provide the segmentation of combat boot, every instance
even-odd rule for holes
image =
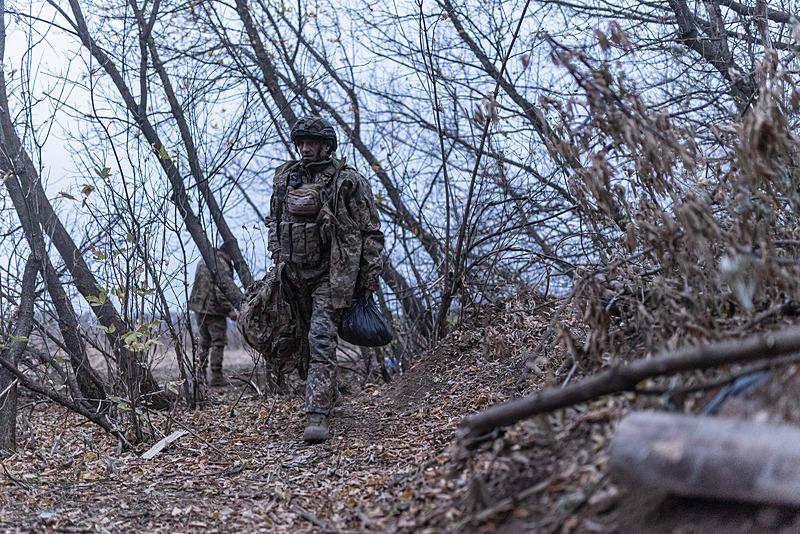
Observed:
[[[304,441],[311,443],[320,443],[326,441],[329,437],[329,424],[327,415],[316,413],[310,413],[308,416],[308,420],[303,437]]]
[[[211,377],[209,383],[210,386],[215,387],[225,386],[227,383],[222,372],[224,346],[212,346],[210,351]]]
[[[221,369],[211,369],[211,376],[209,382],[208,381],[209,386],[215,387],[219,387],[226,386],[227,382]]]

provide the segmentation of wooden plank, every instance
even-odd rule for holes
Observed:
[[[144,459],[151,459],[160,453],[170,444],[189,433],[185,430],[177,430],[160,440],[140,457]]]
[[[609,463],[610,474],[616,480],[636,488],[647,486],[664,490],[681,496],[710,498],[779,505],[800,506],[800,429],[794,426],[759,423],[734,419],[651,412],[642,412],[629,415],[621,421],[611,443]]]

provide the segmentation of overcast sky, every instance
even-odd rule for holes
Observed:
[[[44,22],[33,22],[32,29],[18,17],[6,15],[7,32],[6,57],[3,58],[7,80],[12,87],[18,87],[21,73],[27,69],[31,68],[31,81],[34,98],[42,98],[41,102],[33,108],[33,121],[35,125],[50,124],[53,113],[53,103],[45,96],[60,86],[59,79],[69,67],[75,69],[78,63],[71,64],[70,57],[74,58],[78,50],[73,38],[58,29]],[[43,177],[48,193],[52,196],[65,187],[69,187],[76,172],[69,150],[63,123],[56,118],[47,137],[40,136],[40,141],[44,141],[42,157]],[[53,10],[43,2],[35,0],[28,5],[22,2],[10,2],[9,9],[26,7],[31,15],[46,20],[53,20]],[[68,103],[78,105],[77,95],[65,95]]]

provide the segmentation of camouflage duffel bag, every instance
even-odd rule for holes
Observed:
[[[246,343],[264,356],[266,360],[287,375],[297,368],[302,376],[306,376],[308,361],[303,356],[307,351],[296,311],[293,307],[287,293],[288,288],[284,280],[284,263],[279,263],[262,280],[255,282],[247,288],[238,312],[237,327]]]

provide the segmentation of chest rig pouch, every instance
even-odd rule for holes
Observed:
[[[286,212],[297,217],[308,218],[316,218],[322,206],[321,192],[322,188],[322,184],[305,184],[292,190],[288,191],[286,198]]]
[[[327,233],[322,231],[323,225],[323,217],[324,193],[324,183],[312,183],[300,185],[287,191],[283,220],[280,223],[279,241],[281,245],[281,257],[292,263],[307,266],[316,266],[321,262],[330,244]]]

